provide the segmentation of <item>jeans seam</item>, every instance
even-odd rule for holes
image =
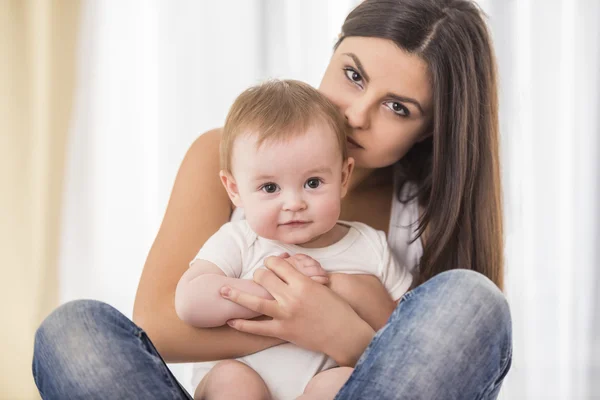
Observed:
[[[480,400],[484,400],[488,394],[494,391],[497,387],[504,379],[508,373],[510,365],[512,358],[512,345],[506,353],[507,355],[503,358],[499,372],[493,379],[491,384],[483,391],[481,395],[476,398]]]
[[[413,296],[414,292],[415,291],[411,290],[407,292],[406,292],[401,298],[398,304],[398,305],[404,302],[404,301],[409,299]]]
[[[395,320],[396,310],[401,307],[401,305],[409,301],[410,301],[414,294],[414,290],[409,290],[411,291],[406,292],[400,299],[394,310],[394,311],[388,320],[388,321],[384,327],[391,323]]]
[[[138,327],[135,335],[137,336],[141,343],[148,351],[151,355],[158,358],[162,367],[161,372],[164,380],[169,386],[171,390],[172,395],[174,400],[180,399],[180,395],[186,394],[177,382],[173,382],[174,378],[168,370],[166,363],[162,358],[148,336],[146,332],[142,329]]]

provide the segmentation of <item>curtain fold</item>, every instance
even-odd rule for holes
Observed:
[[[79,2],[70,0],[40,1],[5,0],[0,3],[0,84],[0,251],[2,255],[2,286],[0,302],[4,322],[0,331],[1,354],[0,361],[0,398],[29,399],[38,397],[31,374],[31,362],[34,332],[41,321],[58,303],[57,267],[60,213],[67,134],[73,97],[75,66],[74,60],[76,35],[79,18]]]
[[[249,86],[269,77],[297,78],[318,85],[332,51],[332,47],[344,17],[356,1],[288,0],[178,1],[130,0],[118,3],[94,1],[83,2],[78,58],[79,75],[74,117],[68,149],[65,196],[63,204],[60,261],[60,303],[83,297],[104,300],[131,318],[136,289],[146,256],[159,227],[178,167],[186,151],[199,134],[222,124],[229,108],[236,96]],[[172,369],[185,386],[189,383],[189,368],[172,364]]]
[[[34,398],[30,369],[33,333],[42,318],[57,304],[76,298],[96,298],[112,304],[129,316],[144,260],[159,225],[179,163],[190,144],[201,132],[220,125],[235,95],[248,86],[268,77],[296,78],[317,86],[344,17],[357,0],[235,0],[224,2],[133,0],[118,3],[68,0],[6,0],[0,3],[0,57],[11,62],[0,63],[0,237],[3,271],[2,310],[10,322],[0,333],[3,357],[0,363],[0,398]],[[481,0],[492,28],[499,62],[502,154],[506,220],[506,286],[514,323],[514,363],[501,394],[503,399],[583,399],[600,397],[600,309],[598,305],[599,226],[600,180],[598,157],[600,122],[600,2],[582,0]],[[184,384],[188,383],[186,367],[172,366]]]
[[[587,399],[600,397],[598,367],[600,350],[598,346],[599,327],[593,325],[593,315],[598,313],[597,293],[599,278],[597,268],[600,260],[596,248],[600,240],[599,232],[600,176],[598,167],[600,91],[600,2],[584,0],[526,0],[510,1],[489,0],[481,2],[489,15],[498,57],[500,77],[500,110],[506,226],[506,289],[513,317],[514,361],[502,393],[505,399]]]

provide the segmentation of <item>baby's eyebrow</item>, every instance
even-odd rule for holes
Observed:
[[[331,174],[332,172],[332,168],[327,166],[319,166],[321,167],[316,167],[309,170],[304,173],[304,175],[323,174]],[[276,180],[277,178],[276,176],[267,174],[260,174],[262,175],[253,176],[252,179],[256,181],[272,180]]]
[[[276,177],[272,175],[263,175],[265,174],[253,177],[254,180],[274,180]]]
[[[323,166],[321,167],[317,167],[307,171],[307,174],[328,173],[331,173],[332,171],[331,167]]]

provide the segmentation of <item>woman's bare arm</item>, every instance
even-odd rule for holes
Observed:
[[[329,287],[352,307],[356,313],[376,331],[380,329],[384,326],[396,307],[397,302],[393,300],[386,289],[378,278],[372,275],[354,274],[342,274],[336,273],[330,275],[330,282]]]
[[[174,301],[176,285],[203,243],[225,223],[230,219],[231,204],[219,178],[219,154],[220,128],[206,133],[197,139],[189,149],[178,172],[166,212],[159,231],[147,258],[138,287],[134,306],[133,319],[149,336],[166,362],[189,362],[233,358],[253,353],[280,343],[279,339],[242,333],[225,326],[216,328],[194,328],[179,319],[175,312]]]

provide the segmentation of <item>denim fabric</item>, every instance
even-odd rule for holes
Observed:
[[[384,328],[379,331],[359,361],[353,374],[335,399],[494,399],[510,366],[512,351],[510,313],[504,296],[488,279],[477,273],[464,270],[457,270],[442,273],[405,295]],[[184,391],[170,372],[143,330],[109,305],[91,300],[80,300],[65,304],[54,311],[42,324],[36,333],[33,364],[34,378],[43,399],[190,399],[189,394]]]
[[[478,273],[466,270],[453,270],[438,275],[405,295],[384,327],[378,332],[358,362],[352,375],[337,395],[336,400],[365,399],[428,399],[496,399],[501,384],[510,367],[512,355],[511,319],[508,305],[503,294],[490,280]]]
[[[65,304],[58,308],[44,320],[37,332],[35,338],[33,365],[33,375],[42,399],[192,399],[181,387],[169,370],[144,331],[113,307],[101,302],[90,300],[78,300]]]

